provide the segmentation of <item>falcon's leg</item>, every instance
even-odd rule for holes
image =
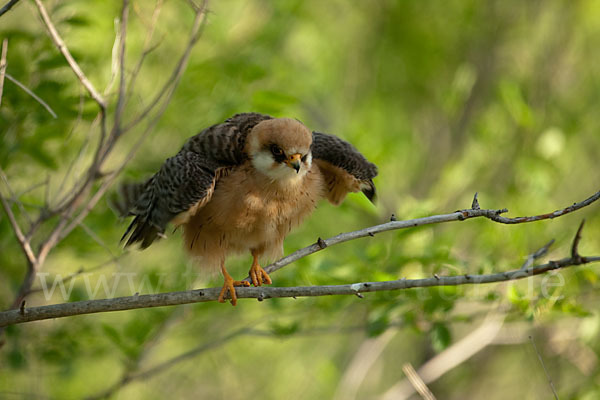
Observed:
[[[253,256],[253,262],[249,274],[250,277],[254,286],[261,286],[263,283],[268,284],[272,284],[272,280],[266,271],[259,265],[258,258],[259,252],[253,249],[251,252]]]
[[[250,286],[250,283],[246,281],[235,281],[230,275],[225,268],[224,263],[221,266],[222,273],[224,277],[224,284],[219,296],[218,301],[224,303],[227,292],[229,292],[231,299],[231,303],[234,307],[237,303],[237,296],[235,290],[235,286]]]

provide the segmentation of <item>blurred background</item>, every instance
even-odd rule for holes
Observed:
[[[200,38],[168,106],[118,180],[133,180],[148,177],[193,134],[238,112],[253,111],[301,119],[310,129],[335,134],[349,141],[379,166],[378,201],[374,207],[361,195],[351,194],[339,208],[325,203],[285,243],[286,254],[324,238],[388,221],[393,212],[399,220],[468,209],[476,191],[482,208],[509,208],[508,217],[546,213],[582,200],[600,189],[600,69],[600,3],[594,0],[484,1],[319,1],[213,0]],[[8,327],[0,354],[0,397],[38,399],[102,398],[125,399],[198,398],[218,399],[359,399],[420,398],[405,381],[408,364],[418,371],[438,399],[546,399],[554,397],[548,375],[560,399],[600,399],[598,266],[591,264],[517,282],[481,286],[420,289],[353,296],[240,301],[237,307],[213,303],[72,317]],[[21,207],[12,206],[21,225],[64,196],[88,166],[98,137],[97,108],[49,38],[34,3],[22,1],[0,19],[0,39],[8,38],[7,72],[50,105],[57,118],[11,81],[5,81],[0,114],[0,164]],[[566,257],[580,221],[587,219],[579,251],[584,255],[600,255],[598,203],[555,220],[508,226],[482,219],[390,232],[336,246],[298,261],[272,275],[275,286],[321,285],[505,271],[521,267],[526,257],[552,239],[557,240],[545,260]],[[102,199],[82,223],[51,252],[27,299],[27,306],[221,285],[220,277],[202,276],[182,252],[179,232],[145,251],[123,252],[118,242],[126,226]],[[186,44],[194,15],[186,1],[132,1],[130,5],[125,73],[135,78],[122,119],[133,121],[167,81]],[[120,28],[121,2],[44,1],[60,34],[92,83],[107,95],[110,119],[115,108],[118,84],[111,82],[115,36]],[[9,308],[25,276],[26,264],[4,212],[0,217],[0,308]],[[121,138],[104,169],[116,168],[145,130],[143,123]],[[244,277],[251,261],[248,256],[229,260],[233,277]],[[32,240],[37,245],[52,229],[51,219]],[[138,72],[136,65],[142,53],[146,57]],[[6,184],[0,183],[2,194],[9,196]]]

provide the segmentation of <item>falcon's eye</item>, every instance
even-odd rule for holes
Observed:
[[[279,157],[283,155],[284,154],[282,149],[278,146],[274,144],[273,143],[270,147],[270,150],[274,156]]]

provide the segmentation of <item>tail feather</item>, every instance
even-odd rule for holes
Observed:
[[[376,194],[376,189],[374,184],[372,180],[368,179],[369,180],[362,181],[360,186],[361,190],[369,200],[373,203],[375,202]]]
[[[123,183],[118,186],[117,192],[109,201],[109,206],[122,218],[134,215],[133,211],[137,202],[141,198],[147,187],[149,181],[141,183]]]
[[[139,242],[141,250],[148,247],[158,238],[164,236],[161,230],[149,221],[138,215],[134,219],[129,226],[121,239],[121,243],[125,240],[132,230],[133,231],[125,243],[125,248]]]

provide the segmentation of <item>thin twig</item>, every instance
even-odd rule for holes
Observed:
[[[138,380],[146,380],[153,376],[163,372],[183,361],[193,358],[203,353],[216,348],[244,334],[248,334],[251,330],[247,328],[242,328],[196,347],[193,349],[169,359],[141,372],[137,372],[125,375],[123,378],[101,393],[86,398],[86,400],[98,400],[107,398],[133,381]]]
[[[56,211],[59,214],[73,208],[87,192],[92,183],[100,176],[99,171],[103,163],[111,152],[113,146],[121,132],[121,117],[125,101],[124,95],[125,67],[125,53],[126,31],[129,9],[129,4],[128,0],[124,0],[121,15],[121,23],[116,36],[116,42],[118,42],[118,51],[119,55],[116,63],[120,72],[120,78],[119,91],[113,126],[110,137],[106,143],[106,107],[100,102],[100,110],[97,119],[99,118],[101,126],[101,132],[98,144],[92,161],[87,171],[86,175],[75,194],[63,201]],[[61,229],[66,224],[63,218],[57,227],[61,226]],[[114,47],[113,49],[113,66],[112,71],[116,70],[114,59]],[[108,86],[112,85],[113,77]],[[69,216],[72,215],[73,211],[69,211]],[[82,148],[82,153],[86,144],[86,142]]]
[[[526,260],[521,269],[524,270],[532,266],[534,262],[534,261],[543,256],[547,253],[549,249],[555,241],[556,240],[552,239],[545,245],[541,248],[535,252],[529,255]]]
[[[534,222],[545,218],[529,217],[506,218],[499,215],[509,211],[506,209],[497,210],[483,209],[467,209],[448,214],[438,215],[410,220],[400,221],[392,221],[372,227],[352,232],[341,234],[314,244],[299,250],[273,263],[265,268],[267,273],[271,273],[301,258],[322,250],[326,247],[363,237],[373,236],[377,233],[399,229],[404,229],[413,227],[452,221],[461,221],[472,218],[483,217],[487,218],[496,222],[505,223],[505,220],[513,221],[511,224]],[[591,204],[600,198],[600,190],[593,195],[583,201],[561,210],[541,215],[551,215],[559,213],[552,218],[568,214]],[[250,281],[249,276],[245,280]],[[503,217],[503,221],[498,219]]]
[[[100,238],[96,232],[81,221],[78,225],[79,225],[86,234],[95,242],[101,247],[105,249],[112,257],[115,257],[110,247]]]
[[[290,297],[353,294],[374,291],[407,289],[407,288],[496,282],[519,279],[574,265],[579,265],[600,260],[600,257],[583,257],[579,256],[551,262],[540,266],[502,273],[487,275],[466,275],[455,277],[435,277],[423,280],[410,281],[406,280],[369,283],[359,283],[350,285],[295,288],[241,288],[237,290],[239,298],[251,298]],[[220,289],[206,289],[198,291],[181,292],[159,295],[135,296],[131,298],[96,300],[81,308],[75,303],[66,304],[64,309],[59,305],[41,309],[39,317],[16,321],[19,322],[63,316],[100,312],[211,301],[216,299]],[[386,231],[442,222],[459,221],[477,217],[489,217],[507,211],[506,209],[501,210],[469,209],[449,214],[439,215],[404,221],[394,221],[357,231],[341,234],[325,240],[320,239],[314,244],[299,250],[264,268],[269,272],[273,272],[298,259],[336,244]],[[58,226],[47,240],[40,248],[37,261],[42,264],[52,244],[56,243],[77,226],[103,195],[111,180],[108,179],[80,214],[72,220],[67,230],[64,226]],[[579,229],[573,243],[578,243],[581,233]],[[28,282],[27,293],[33,282],[30,275]],[[542,255],[549,244],[536,253]],[[66,222],[67,218],[62,218],[61,223]],[[47,317],[47,312],[55,313]],[[588,199],[586,205],[592,204]],[[118,169],[113,177],[119,173]]]
[[[403,371],[415,390],[419,393],[424,400],[435,400],[435,396],[433,394],[413,367],[410,363],[405,363],[402,368]]]
[[[127,90],[127,97],[129,98],[131,93],[135,86],[136,81],[143,64],[148,54],[150,54],[153,50],[157,48],[157,45],[151,46],[152,40],[161,10],[162,8],[163,0],[157,0],[155,6],[151,19],[150,26],[146,34],[144,42],[142,54],[138,60],[132,71]]]
[[[29,264],[33,266],[37,264],[37,258],[32,248],[28,239],[24,235],[8,203],[0,192],[0,201],[5,212],[9,220],[10,224],[19,244],[27,259]]]
[[[188,44],[184,53],[174,72],[174,81],[168,91],[167,96],[161,107],[153,118],[149,122],[144,131],[125,157],[116,170],[107,175],[102,185],[90,199],[86,205],[75,218],[71,221],[71,223],[62,229],[59,236],[59,240],[67,236],[88,215],[126,166],[128,162],[132,159],[154,127],[166,109],[181,77],[186,66],[194,44],[196,43],[200,36],[202,27],[205,20],[205,12],[199,12],[196,16]]]
[[[103,92],[103,94],[105,97],[109,95],[115,82],[118,75],[119,68],[118,61],[119,48],[121,41],[121,30],[120,26],[122,22],[116,18],[114,22],[115,26],[115,39],[111,51],[111,73],[110,78]]]
[[[412,288],[447,286],[469,285],[511,281],[528,278],[548,272],[573,266],[591,263],[600,261],[600,257],[586,257],[579,260],[567,258],[532,267],[526,270],[516,269],[511,271],[492,274],[447,276],[435,278],[413,279],[402,279],[390,281],[374,282],[365,282],[341,285],[314,286],[302,287],[241,287],[236,289],[238,299],[244,298],[263,299],[291,297],[308,297],[338,295],[353,295],[360,293],[399,290],[404,290]],[[195,290],[133,296],[96,300],[91,300],[28,308],[25,315],[20,315],[18,310],[11,310],[0,313],[0,327],[26,322],[77,315],[177,305],[194,303],[215,301],[219,298],[220,288],[208,288]]]
[[[146,379],[171,367],[184,360],[192,358],[202,353],[217,347],[247,332],[249,328],[243,328],[226,335],[222,336],[212,341],[197,347],[180,355],[159,364],[149,369],[133,375],[129,379]]]
[[[116,256],[113,256],[109,259],[95,266],[85,269],[82,267],[77,271],[60,280],[60,284],[64,285],[73,279],[83,274],[88,274],[96,271],[109,265],[114,264],[118,264],[119,260],[128,253],[124,252]],[[41,287],[37,287],[29,290],[28,294],[36,293],[45,290]],[[54,279],[55,279],[59,276],[55,276]]]
[[[476,209],[474,210],[480,209],[480,206],[478,200],[478,193],[477,191],[474,195],[471,207],[471,209]]]
[[[546,367],[542,357],[536,346],[535,342],[532,336],[529,336],[529,338],[540,363],[543,369],[547,379],[550,387],[555,399],[559,400],[558,396],[551,377]]]
[[[600,198],[600,191],[594,194],[585,200],[574,204],[570,206],[555,211],[550,213],[542,214],[534,216],[526,217],[509,218],[498,215],[491,215],[487,217],[499,223],[508,224],[517,224],[521,223],[538,221],[546,219],[551,219],[562,216],[582,208],[594,202]]]
[[[170,327],[181,317],[182,313],[177,311],[171,313],[165,318],[154,328],[152,333],[143,343],[142,351],[138,352],[134,359],[124,368],[120,378],[106,389],[95,395],[86,397],[86,400],[97,400],[109,398],[115,393],[133,381],[139,378],[134,375],[139,373],[141,368],[148,357],[148,355],[155,346],[161,343],[162,337],[168,332]],[[161,372],[156,370],[156,373]]]
[[[129,0],[123,0],[123,3],[121,17],[121,28],[118,63],[119,67],[119,85],[117,103],[114,115],[114,126],[113,131],[115,136],[118,137],[121,132],[121,117],[124,110],[125,100],[125,83],[126,79],[125,72],[125,65],[126,43],[129,8]]]
[[[6,78],[12,82],[24,91],[40,104],[50,113],[53,118],[58,119],[57,115],[49,105],[32,91],[19,81],[13,77],[9,74],[6,74]]]
[[[16,198],[19,198],[41,187],[46,187],[49,183],[48,175],[43,181],[34,184],[26,188],[16,194],[15,193]]]
[[[571,252],[571,256],[574,258],[578,258],[582,257],[579,254],[578,249],[579,243],[581,239],[581,235],[585,222],[585,218],[580,224],[572,244]]]
[[[0,16],[4,15],[7,12],[17,3],[18,3],[19,0],[10,0],[7,4],[0,9]]]
[[[4,81],[7,63],[8,38],[4,38],[2,42],[2,47],[0,61],[0,106],[2,100]]]
[[[75,61],[66,45],[53,24],[41,0],[34,0],[38,9],[40,15],[50,34],[53,41],[66,60],[69,65],[77,77],[93,99],[94,99],[101,109],[106,109],[106,103],[102,96],[95,88],[83,72],[76,61]]]
[[[63,191],[73,171],[81,168],[75,168],[83,159],[88,148],[92,134],[98,125],[102,123],[102,112],[99,112],[90,125],[86,135],[81,145],[77,156],[73,158],[69,164],[61,181],[56,191],[56,197],[59,197]],[[77,181],[78,179],[82,180],[81,187],[78,193],[73,195],[73,190],[71,190],[61,198],[55,202],[54,211],[54,215],[62,212],[73,204],[74,200],[82,193],[86,184],[89,184],[89,179],[86,180],[85,176],[89,177],[94,175],[91,171],[92,166],[95,161],[92,162],[92,163],[86,172],[78,178],[73,180]],[[101,128],[100,143],[103,142],[103,133],[106,130]],[[94,160],[98,160],[99,155],[95,153]]]
[[[368,338],[364,340],[358,348],[337,384],[337,388],[332,400],[338,400],[355,399],[362,383],[367,375],[391,341],[396,336],[397,331],[393,329],[388,329],[382,334],[374,338]]]
[[[201,7],[195,8],[195,13],[196,13],[191,35],[185,51],[168,79],[158,93],[150,103],[140,114],[124,127],[124,130],[129,130],[138,124],[159,104],[166,93],[172,92],[177,85],[184,70],[187,64],[191,50],[200,37],[202,32],[201,28],[202,28],[206,20],[206,13],[207,1],[204,1]]]
[[[184,53],[174,72],[174,81],[168,91],[166,99],[161,108],[148,124],[145,130],[124,159],[120,166],[115,170],[106,176],[104,181],[101,186],[94,194],[76,217],[71,218],[75,211],[75,207],[86,193],[97,174],[97,169],[104,160],[112,146],[110,146],[102,151],[96,168],[90,167],[87,179],[74,196],[58,209],[61,211],[61,218],[48,238],[42,244],[39,251],[40,259],[44,260],[53,247],[70,233],[74,229],[78,226],[94,207],[125,167],[127,163],[131,160],[164,112],[185,69],[194,44],[196,43],[200,36],[202,27],[205,20],[205,14],[200,11],[196,16],[188,44]]]
[[[490,314],[478,328],[422,365],[417,372],[425,385],[434,382],[446,373],[467,360],[492,343],[497,334],[499,333],[504,321],[505,315]],[[381,400],[400,400],[407,399],[414,393],[415,389],[407,378],[395,384],[380,397]]]
[[[74,208],[71,208],[61,215],[61,218],[47,238],[39,245],[38,256],[39,265],[43,265],[48,255],[53,248],[57,245],[60,240],[60,236],[64,228],[67,224],[73,212],[75,211]]]
[[[5,173],[1,167],[0,169],[0,177],[4,183],[7,188],[8,192],[11,197],[11,201],[16,204],[19,209],[20,213],[26,218],[28,223],[31,225],[32,221],[30,216],[25,209],[23,203],[19,199],[19,197],[15,194],[10,185],[7,177]]]
[[[208,350],[214,349],[218,346],[226,344],[227,342],[240,336],[272,337],[277,335],[271,330],[256,329],[249,326],[235,330],[232,334],[228,335],[228,340],[215,343],[211,346],[204,344],[197,346],[192,349],[187,351],[180,355],[171,358],[153,367],[149,368],[142,372],[136,371],[127,371],[123,377],[107,389],[98,394],[86,398],[87,400],[108,398],[116,392],[134,381],[140,379],[148,379],[155,375],[163,372],[179,363],[199,355]],[[366,326],[364,323],[355,325],[340,327],[330,325],[301,330],[294,333],[294,336],[321,336],[327,334],[347,334],[359,332],[365,332]],[[404,324],[400,322],[389,322],[388,327],[399,327]],[[260,320],[265,323],[264,317]],[[294,316],[298,317],[297,312]]]
[[[123,0],[123,4],[121,13],[120,28],[117,33],[118,45],[118,55],[116,64],[119,71],[119,86],[116,109],[115,109],[113,126],[107,140],[105,127],[102,129],[100,139],[92,162],[88,170],[87,177],[81,187],[81,193],[84,193],[94,180],[98,178],[100,169],[110,154],[119,137],[123,133],[121,121],[125,103],[125,83],[126,79],[125,72],[125,54],[127,30],[129,10],[129,0]],[[101,112],[100,116],[104,127],[105,114]],[[71,203],[67,203],[68,207],[71,207]],[[114,62],[113,56],[113,69],[115,69]]]

